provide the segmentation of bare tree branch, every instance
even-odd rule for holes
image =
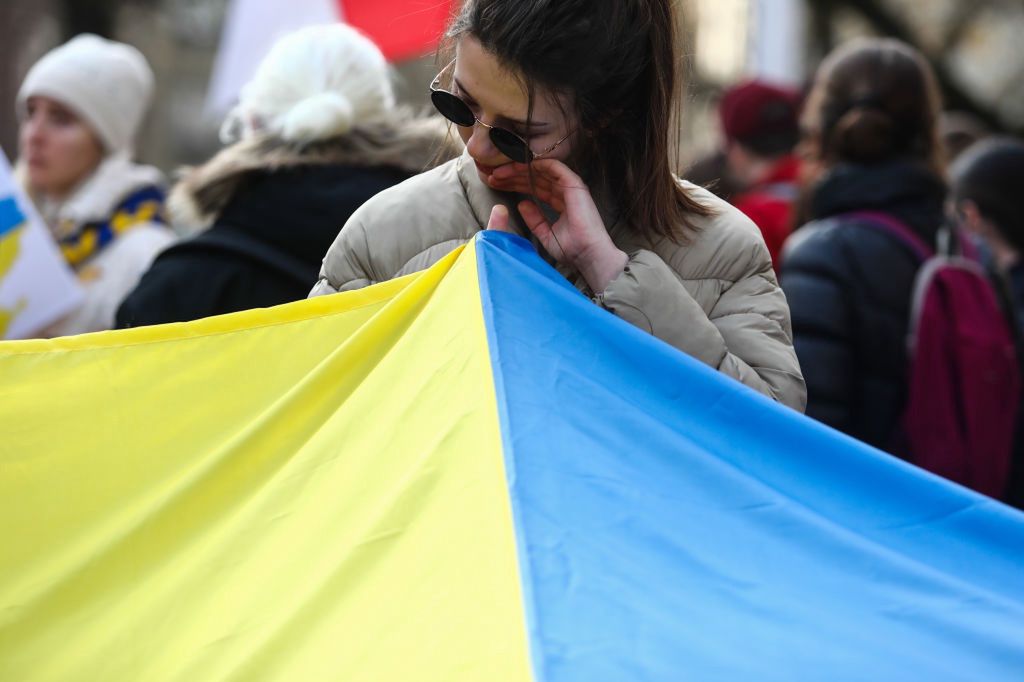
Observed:
[[[944,93],[945,103],[948,108],[966,111],[975,115],[995,130],[1001,130],[1018,134],[1024,133],[1024,129],[1007,130],[1010,126],[1000,117],[995,109],[980,101],[968,92],[957,82],[942,59],[927,55],[931,63],[938,81]],[[879,33],[899,39],[920,49],[920,44],[909,27],[878,0],[809,0],[814,5],[844,6],[857,12],[873,26]]]

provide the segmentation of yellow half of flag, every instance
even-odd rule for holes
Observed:
[[[495,401],[474,260],[454,254],[427,272],[366,290],[188,323],[52,340],[0,344],[0,500],[0,679],[7,680],[520,680],[529,678],[526,633]],[[429,306],[435,295],[457,305]]]

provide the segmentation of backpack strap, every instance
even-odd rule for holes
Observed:
[[[886,213],[875,211],[858,211],[845,214],[841,217],[858,221],[863,225],[886,233],[896,238],[915,254],[922,263],[935,256],[935,249],[903,222]]]
[[[164,253],[173,254],[218,251],[244,257],[289,278],[298,285],[312,287],[316,277],[315,269],[288,253],[272,247],[238,229],[228,226],[219,226],[216,231],[208,231],[194,238],[181,242]]]

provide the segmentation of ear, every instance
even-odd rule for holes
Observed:
[[[972,234],[983,236],[987,236],[986,222],[975,202],[968,199],[959,201],[956,207],[956,212],[963,227]]]

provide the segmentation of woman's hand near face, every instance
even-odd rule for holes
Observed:
[[[558,160],[542,159],[532,163],[534,183],[531,188],[528,167],[524,164],[507,164],[499,167],[491,174],[489,184],[493,189],[532,195],[559,213],[559,217],[552,225],[531,201],[519,202],[518,208],[527,226],[547,251],[560,263],[576,267],[594,292],[600,293],[623,271],[629,257],[613,243],[589,190],[579,176]],[[507,225],[507,213],[496,216],[493,211],[488,229],[505,229]]]

